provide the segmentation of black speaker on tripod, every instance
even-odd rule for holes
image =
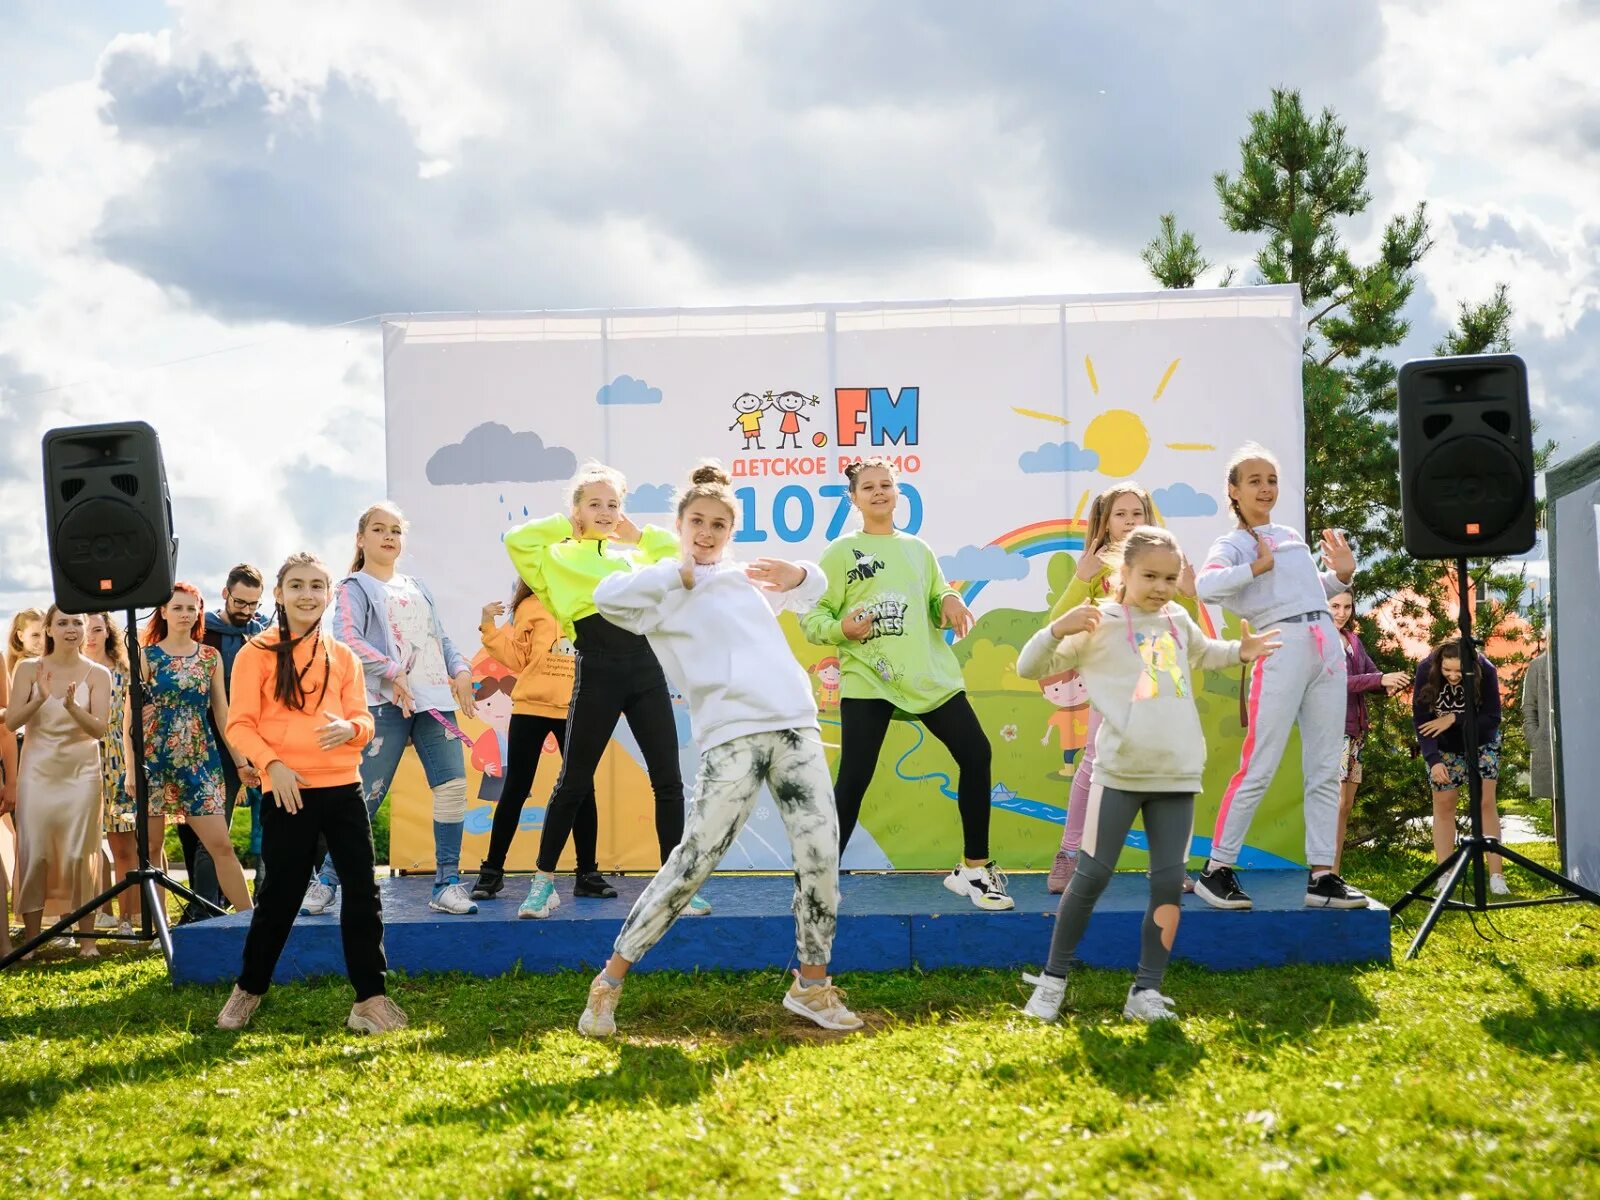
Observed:
[[[1404,539],[1407,552],[1420,559],[1494,558],[1525,553],[1536,545],[1533,434],[1525,363],[1514,353],[1415,360],[1404,364],[1399,373],[1399,443]]]
[[[70,614],[124,609],[129,660],[134,666],[127,693],[130,713],[127,768],[135,793],[135,836],[138,866],[102,893],[0,959],[0,968],[6,968],[57,937],[159,942],[170,970],[173,954],[164,891],[220,916],[222,908],[198,896],[151,863],[142,713],[147,690],[139,668],[143,658],[137,636],[137,609],[164,605],[172,599],[177,550],[164,465],[156,433],[148,423],[134,421],[49,430],[43,440],[44,482],[50,556],[57,607]],[[137,889],[142,899],[139,931],[129,934],[75,931],[76,923],[126,891]]]
[[[1525,363],[1517,355],[1503,354],[1412,360],[1400,369],[1398,423],[1404,541],[1407,552],[1420,559],[1455,559],[1464,706],[1458,729],[1466,768],[1470,835],[1457,843],[1456,849],[1397,901],[1390,911],[1396,916],[1416,900],[1432,903],[1405,957],[1416,957],[1445,909],[1474,911],[1578,901],[1600,903],[1600,895],[1505,847],[1498,838],[1483,835],[1482,778],[1476,727],[1478,654],[1474,638],[1469,558],[1492,559],[1526,553],[1536,545],[1533,436]],[[1485,858],[1497,855],[1561,890],[1555,895],[1496,903],[1487,901]],[[1452,898],[1471,870],[1470,899]]]
[[[63,611],[75,613],[146,608],[167,603],[173,592],[177,546],[173,533],[170,500],[161,452],[155,429],[145,422],[135,421],[53,429],[44,436],[43,449],[46,513],[55,601]]]

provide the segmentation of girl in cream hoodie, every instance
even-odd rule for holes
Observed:
[[[1176,935],[1184,871],[1192,833],[1194,798],[1200,787],[1207,750],[1193,696],[1191,668],[1214,669],[1268,655],[1278,646],[1276,630],[1227,642],[1208,638],[1175,602],[1183,561],[1176,539],[1164,529],[1144,525],[1133,530],[1113,553],[1122,565],[1116,604],[1082,604],[1034,635],[1020,653],[1016,673],[1032,680],[1075,667],[1087,684],[1091,704],[1100,717],[1095,774],[1089,797],[1079,863],[1059,907],[1047,963],[1041,976],[1024,976],[1036,986],[1024,1012],[1041,1020],[1055,1021],[1063,1001],[1068,970],[1095,903],[1108,883],[1135,817],[1143,816],[1150,860],[1150,902],[1142,928],[1140,965],[1123,1010],[1126,1018],[1147,1021],[1173,1019],[1172,1001],[1159,991]]]

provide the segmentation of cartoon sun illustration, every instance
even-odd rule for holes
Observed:
[[[1085,427],[1082,442],[1083,448],[1097,453],[1099,473],[1113,479],[1129,478],[1142,467],[1152,446],[1151,436],[1143,419],[1135,412],[1122,408],[1101,410]],[[1175,357],[1167,366],[1154,391],[1150,402],[1158,402],[1178,369],[1181,359]],[[1070,421],[1056,414],[1018,407],[1012,409],[1020,415],[1068,426]],[[1210,451],[1216,449],[1213,444],[1194,442],[1167,442],[1165,448],[1176,451]],[[1092,358],[1086,354],[1084,366],[1089,385],[1095,396],[1099,396],[1100,389]]]

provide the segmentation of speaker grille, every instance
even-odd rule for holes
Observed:
[[[85,486],[83,478],[72,477],[61,481],[60,488],[63,502],[70,501],[82,491]]]
[[[111,481],[114,486],[128,496],[135,496],[139,490],[139,480],[136,475],[125,473],[119,473],[111,477]]]

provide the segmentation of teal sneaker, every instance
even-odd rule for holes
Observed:
[[[540,919],[548,917],[560,904],[560,899],[555,890],[553,880],[536,875],[530,887],[529,893],[517,910],[517,919]]]
[[[703,916],[710,915],[713,910],[711,904],[697,892],[691,899],[685,911],[685,915],[694,916]]]

